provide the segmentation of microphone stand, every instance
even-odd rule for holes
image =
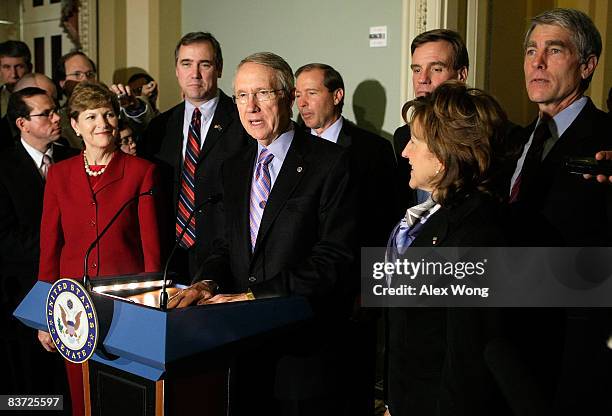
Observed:
[[[200,214],[205,206],[210,203],[218,203],[222,198],[222,194],[213,194],[195,208],[188,217],[185,225],[178,236],[168,257],[164,267],[162,287],[159,298],[160,309],[166,312],[169,298],[167,290],[167,275],[170,262],[180,243],[191,221],[196,214]]]
[[[83,279],[83,284],[86,290],[91,291],[91,287],[90,278],[88,274],[88,262],[89,256],[91,252],[111,226],[116,220],[123,211],[128,206],[135,201],[144,196],[154,196],[154,190],[153,188],[145,192],[139,194],[131,198],[124,203],[111,219],[95,240],[91,244],[87,250],[84,259]]]

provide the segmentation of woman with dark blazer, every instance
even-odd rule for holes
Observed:
[[[41,229],[41,240],[39,280],[52,282],[62,278],[77,278],[83,275],[83,260],[85,251],[124,203],[130,199],[153,188],[157,182],[156,168],[152,163],[123,153],[117,148],[119,104],[115,95],[103,85],[84,83],[76,87],[69,101],[71,124],[77,135],[83,138],[85,149],[79,155],[54,165],[49,170],[45,188]],[[156,203],[153,196],[144,196],[135,201],[123,211],[92,252],[88,260],[88,273],[91,277],[160,271],[160,241],[158,230]],[[84,415],[83,389],[81,365],[66,362],[74,415]],[[49,351],[54,351],[55,347],[48,333],[39,330],[39,341]]]
[[[495,196],[493,172],[497,171],[497,160],[503,139],[506,115],[496,101],[481,90],[468,88],[462,83],[450,81],[438,87],[431,95],[414,100],[405,110],[411,109],[411,137],[402,154],[411,166],[410,188],[427,191],[432,195],[426,202],[408,209],[406,215],[396,226],[389,239],[387,257],[400,258],[410,246],[429,247],[436,246],[459,247],[503,246],[505,241],[499,216],[501,198]],[[395,416],[414,415],[496,415],[500,399],[493,379],[484,362],[484,347],[495,325],[495,313],[469,308],[389,308],[387,315],[387,378],[386,383],[387,415]]]

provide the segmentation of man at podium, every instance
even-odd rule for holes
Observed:
[[[309,299],[315,313],[315,318],[298,329],[261,343],[258,347],[241,353],[232,369],[230,398],[233,414],[329,415],[342,413],[341,388],[345,385],[346,363],[342,360],[343,333],[351,307],[350,284],[344,280],[352,275],[347,272],[354,258],[355,208],[357,204],[349,180],[348,158],[343,148],[298,129],[291,120],[291,110],[294,100],[294,79],[292,70],[283,58],[271,53],[256,53],[241,60],[234,81],[235,99],[242,125],[253,139],[248,149],[223,163],[222,174],[226,220],[226,238],[215,241],[212,255],[203,262],[198,274],[200,281],[172,297],[168,307],[241,301],[299,294]]]

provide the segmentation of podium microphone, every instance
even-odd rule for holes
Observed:
[[[214,204],[220,202],[224,196],[220,193],[218,193],[208,197],[205,201],[196,206],[187,219],[185,225],[176,240],[165,264],[163,275],[163,281],[159,299],[160,303],[160,309],[164,311],[167,310],[167,306],[169,297],[167,290],[167,275],[170,262],[184,235],[191,221],[195,215],[200,214],[205,206],[209,204]]]
[[[152,188],[147,191],[139,194],[127,200],[120,208],[111,219],[105,227],[91,244],[87,250],[84,259],[83,280],[83,284],[87,291],[91,291],[90,279],[88,273],[88,259],[91,252],[111,226],[127,206],[144,196],[153,196],[156,189]]]

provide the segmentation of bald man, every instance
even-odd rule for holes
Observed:
[[[15,92],[28,87],[35,87],[44,90],[56,103],[58,96],[57,89],[52,80],[45,75],[40,73],[26,73],[20,80],[15,83],[13,90]],[[6,114],[0,121],[0,150],[13,147],[15,140],[19,135],[20,133],[15,124],[9,122]],[[64,142],[60,139],[60,143]]]
[[[45,75],[40,73],[30,73],[25,75],[16,83],[14,91],[18,91],[27,87],[36,87],[44,90],[53,100],[57,100],[58,96],[57,88],[51,79]]]

